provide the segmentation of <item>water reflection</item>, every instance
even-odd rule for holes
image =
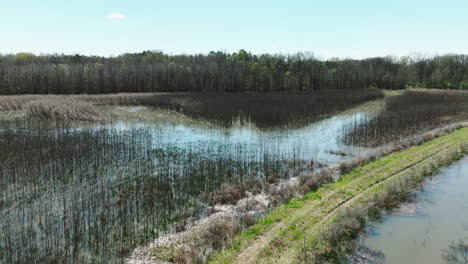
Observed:
[[[436,264],[445,263],[441,253],[448,248],[452,242],[468,238],[468,230],[466,229],[468,222],[467,197],[466,186],[468,186],[468,157],[453,165],[440,171],[433,179],[427,180],[425,189],[418,195],[416,202],[422,212],[412,215],[392,214],[385,216],[381,222],[369,226],[367,234],[359,239],[361,246],[384,254],[384,258],[380,259],[377,263],[417,263]]]
[[[167,231],[170,224],[189,217],[201,217],[210,203],[209,195],[218,190],[225,183],[235,184],[255,179],[260,183],[272,176],[284,180],[310,170],[314,162],[301,162],[313,160],[323,163],[331,163],[373,150],[343,145],[340,138],[348,126],[363,121],[371,115],[368,109],[357,109],[300,128],[260,130],[254,127],[234,127],[227,129],[165,122],[151,123],[115,123],[111,124],[75,123],[29,120],[0,122],[0,141],[7,150],[1,163],[0,178],[4,180],[0,197],[0,207],[2,215],[0,221],[0,248],[12,248],[4,251],[12,254],[0,254],[0,262],[17,263],[26,263],[28,259],[49,260],[51,256],[57,256],[57,262],[71,262],[77,259],[90,263],[105,259],[110,263],[121,263],[121,250],[128,250],[139,244],[144,243]],[[81,239],[69,239],[71,235]]]
[[[331,164],[360,154],[365,154],[373,149],[343,144],[341,138],[346,128],[359,123],[370,117],[369,113],[363,112],[345,113],[322,120],[297,129],[281,129],[261,130],[251,126],[234,127],[225,129],[163,122],[154,124],[142,123],[129,123],[121,122],[110,125],[101,125],[96,128],[111,127],[121,131],[143,128],[151,130],[156,140],[155,145],[171,145],[181,148],[205,149],[206,146],[223,144],[228,145],[243,145],[245,151],[249,152],[260,149],[268,149],[272,155],[279,155],[283,159],[294,159],[315,160],[321,163]]]

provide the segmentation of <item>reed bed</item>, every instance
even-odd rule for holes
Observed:
[[[84,101],[92,103],[96,105],[150,105],[153,100],[153,98],[159,95],[163,95],[166,93],[118,93],[116,94],[108,94],[86,95],[71,95],[70,97],[76,100]]]
[[[0,121],[0,160],[0,253],[0,263],[29,263],[32,259],[39,263],[122,263],[126,255],[136,246],[147,242],[169,231],[170,224],[189,217],[201,217],[206,214],[206,209],[214,200],[212,193],[219,196],[220,185],[245,183],[254,179],[261,184],[272,178],[290,178],[305,165],[305,161],[283,159],[266,146],[253,151],[239,145],[214,144],[201,149],[197,146],[188,146],[182,149],[167,143],[156,134],[145,128],[121,131],[114,128],[72,129],[67,122],[21,121]]]
[[[94,121],[102,119],[93,107],[99,105],[140,105],[164,109],[186,115],[193,118],[207,120],[223,126],[241,125],[254,123],[258,127],[298,126],[303,125],[345,110],[361,103],[383,97],[383,91],[376,89],[351,89],[349,90],[327,90],[303,93],[138,93],[95,95],[34,95],[12,96],[0,96],[0,110],[27,110],[28,116],[43,119],[61,119]]]
[[[164,93],[119,93],[115,94],[84,95],[4,95],[0,96],[0,111],[23,110],[29,102],[40,100],[45,101],[53,101],[58,100],[62,101],[66,100],[69,102],[86,102],[95,105],[149,105],[153,100],[153,98],[159,95],[164,95]]]
[[[42,99],[31,101],[24,105],[24,107],[26,114],[29,118],[33,118],[47,120],[57,120],[88,121],[99,121],[103,119],[100,114],[98,110],[91,104],[86,102],[74,100],[59,98],[45,98],[47,99]]]
[[[264,127],[293,126],[306,124],[336,113],[340,112],[364,102],[377,99],[383,97],[383,91],[375,89],[362,89],[358,90],[329,90],[304,93],[235,93],[231,94],[221,93],[199,93],[161,94],[154,97],[150,105],[162,108],[170,109],[194,118],[201,118],[207,120],[226,126],[230,126],[234,123],[253,123],[259,127]]]
[[[108,105],[148,105],[150,101],[157,94],[151,93],[131,93],[127,94],[86,95],[24,95],[0,96],[0,111],[11,111],[24,112],[21,116],[29,119],[52,120],[87,121],[95,122],[108,120],[108,116],[104,113],[98,110],[97,106]]]
[[[20,95],[22,96],[16,95],[12,95],[14,96],[0,96],[0,111],[8,111],[23,110],[26,104],[41,97],[42,96],[36,95]]]
[[[468,119],[468,92],[464,91],[440,90],[407,90],[401,95],[392,97],[388,99],[384,110],[374,117],[370,116],[364,118],[367,120],[357,120],[356,123],[348,127],[344,128],[344,141],[349,144],[353,145],[376,146],[391,142],[404,140],[407,137],[426,131],[449,124],[454,123]]]
[[[29,119],[0,122],[0,173],[0,263],[27,263],[33,260],[38,263],[122,263],[133,248],[173,231],[173,227],[185,219],[199,219],[209,214],[213,204],[234,204],[241,199],[262,192],[272,184],[299,176],[301,172],[312,170],[319,162],[303,158],[300,146],[287,155],[274,145],[260,144],[256,149],[246,145],[217,142],[204,145],[197,144],[178,147],[148,127],[143,127],[121,130],[111,125],[87,129],[73,129],[71,120],[102,121],[95,105],[144,105],[173,110],[197,118],[202,118],[224,125],[231,125],[233,120],[249,120],[262,127],[297,124],[318,119],[366,101],[381,97],[381,90],[365,90],[361,94],[354,91],[329,91],[306,94],[135,94],[56,96],[0,96],[1,111],[25,111]],[[304,191],[316,188],[329,178],[300,178],[300,184]],[[273,202],[282,203],[292,196],[294,191],[277,188]],[[227,238],[220,237],[220,241],[211,241],[219,247]],[[244,218],[241,223],[255,221]]]

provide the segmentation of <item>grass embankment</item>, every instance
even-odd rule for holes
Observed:
[[[431,169],[447,163],[458,156],[461,146],[468,142],[468,128],[464,128],[447,135],[390,155],[369,163],[342,176],[338,181],[325,185],[317,190],[306,194],[301,198],[294,198],[288,203],[276,208],[264,218],[237,236],[232,244],[223,250],[216,253],[211,257],[209,263],[298,263],[304,261],[304,248],[314,243],[318,236],[339,219],[341,209],[356,205],[379,192],[383,192],[388,184],[407,178],[420,178],[427,174],[428,168]]]

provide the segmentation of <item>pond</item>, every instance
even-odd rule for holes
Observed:
[[[466,192],[468,184],[468,156],[460,161],[442,170],[434,176],[426,180],[423,190],[418,194],[414,203],[410,204],[405,204],[394,212],[383,217],[382,221],[368,226],[366,234],[359,239],[359,244],[369,252],[376,253],[373,260],[368,263],[416,263],[435,264],[445,263],[444,256],[452,243],[462,240],[466,242],[468,238],[468,193]],[[453,263],[467,263],[465,262],[449,262]]]

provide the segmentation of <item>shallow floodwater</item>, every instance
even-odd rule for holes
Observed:
[[[15,146],[15,153],[0,162],[0,179],[6,179],[0,194],[0,245],[9,254],[0,254],[0,263],[25,263],[32,258],[40,262],[49,261],[51,256],[57,256],[56,262],[98,262],[103,259],[110,263],[121,263],[123,252],[172,230],[170,225],[191,217],[204,217],[210,204],[217,203],[216,199],[235,200],[227,195],[216,197],[212,195],[225,184],[247,183],[246,188],[259,191],[259,183],[273,179],[287,180],[317,168],[319,163],[331,164],[373,151],[372,149],[343,145],[341,138],[351,126],[364,122],[383,107],[383,100],[377,100],[300,128],[288,128],[260,129],[248,126],[227,128],[204,126],[196,122],[176,122],[164,121],[139,123],[125,122],[106,124],[94,124],[78,122],[54,122],[26,120],[0,122],[0,143],[16,142],[5,145],[7,149]],[[35,151],[23,151],[30,148]]]
[[[398,210],[394,213],[383,217],[382,221],[368,227],[367,234],[360,239],[360,244],[366,248],[383,253],[383,257],[378,257],[374,263],[416,263],[435,264],[445,263],[442,256],[443,251],[448,249],[450,244],[461,240],[468,241],[468,157],[444,169],[425,183],[423,191],[418,195],[415,204],[406,206],[406,213]]]
[[[346,145],[342,142],[341,138],[348,127],[364,122],[382,106],[375,103],[369,107],[357,108],[351,111],[347,111],[329,118],[315,122],[301,128],[281,128],[261,130],[253,126],[246,126],[226,128],[216,128],[182,124],[175,124],[167,122],[161,122],[153,124],[143,123],[128,123],[122,122],[104,126],[116,128],[120,130],[130,130],[139,128],[150,129],[154,137],[154,147],[161,145],[170,145],[174,147],[195,149],[200,151],[209,150],[209,146],[220,145],[241,146],[244,152],[252,153],[256,152],[267,153],[277,159],[313,160],[323,164],[332,164],[344,159],[348,159],[356,155],[363,155],[374,149]]]

